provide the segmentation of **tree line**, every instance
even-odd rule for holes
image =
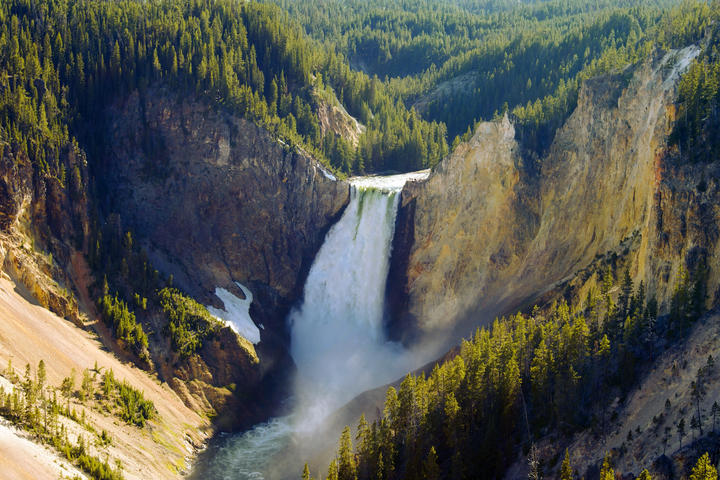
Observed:
[[[411,112],[380,84],[361,73],[350,70],[343,58],[315,43],[280,8],[251,2],[196,0],[143,2],[136,0],[106,2],[97,0],[12,0],[0,6],[0,124],[6,143],[27,153],[39,168],[64,179],[73,172],[62,172],[58,151],[76,139],[92,154],[99,139],[103,110],[120,94],[162,83],[181,91],[198,95],[220,108],[254,121],[285,141],[309,151],[335,169],[344,173],[393,169],[415,169],[436,163],[447,151],[444,126],[413,117]],[[327,147],[335,133],[322,134],[316,113],[318,97],[312,93],[333,87],[345,105],[360,115],[367,128],[362,148],[345,152]]]
[[[715,1],[708,5],[704,5],[699,17],[703,21],[700,25],[704,32],[705,44],[700,54],[691,64],[686,74],[681,78],[678,89],[678,99],[677,118],[670,140],[677,148],[682,157],[691,162],[715,162],[720,152],[720,119],[718,107],[720,103],[720,56],[717,51],[720,46],[720,30],[717,23],[720,18],[720,4]]]
[[[390,3],[379,1],[341,0],[297,2],[290,0],[266,0],[279,5],[302,23],[309,35],[348,58],[352,65],[378,78],[409,107],[415,106],[422,118],[446,125],[449,139],[466,134],[480,121],[508,112],[516,123],[519,138],[527,153],[541,155],[551,143],[555,133],[576,106],[578,90],[583,81],[598,74],[620,71],[626,66],[646,58],[656,49],[679,48],[700,40],[717,15],[717,1],[655,1],[591,2],[556,0],[509,3],[490,1],[452,1],[404,0]]]
[[[125,477],[122,472],[122,463],[117,461],[114,467],[109,464],[107,454],[102,459],[90,450],[90,441],[94,436],[97,444],[103,447],[112,444],[112,439],[107,431],[97,432],[94,427],[86,422],[84,408],[79,416],[74,407],[70,408],[70,398],[76,396],[83,404],[91,399],[84,394],[93,391],[93,379],[86,368],[81,387],[76,390],[75,385],[74,372],[64,380],[58,389],[47,384],[47,372],[44,360],[40,360],[33,376],[31,365],[27,364],[22,379],[16,372],[10,360],[2,375],[14,385],[9,392],[0,386],[0,415],[18,427],[31,433],[37,441],[50,446],[69,461],[93,478],[99,480],[121,480]],[[70,437],[66,422],[61,417],[71,420],[80,425],[86,432],[77,435],[74,442]],[[128,391],[136,392],[136,396],[142,397],[142,393],[122,381]],[[148,408],[147,413],[155,409],[152,403],[146,401]],[[66,405],[58,397],[58,393],[67,399]],[[90,433],[90,438],[85,437]]]
[[[91,287],[96,296],[101,318],[111,329],[120,346],[135,357],[137,365],[150,370],[153,364],[152,354],[168,350],[176,356],[172,361],[185,361],[200,352],[206,342],[214,337],[223,326],[222,322],[211,315],[204,306],[173,286],[173,275],[166,277],[153,267],[146,252],[138,245],[130,231],[124,231],[118,215],[110,215],[101,226],[96,220],[91,226],[88,259],[97,280]],[[157,328],[150,336],[146,330],[153,328],[153,323]]]
[[[661,350],[686,337],[690,327],[705,311],[707,269],[700,263],[689,275],[684,269],[679,273],[668,314],[659,315],[657,300],[647,294],[644,284],[634,285],[627,270],[616,280],[610,267],[597,273],[598,289],[589,288],[586,298],[571,305],[563,300],[545,308],[535,307],[529,315],[521,313],[495,321],[490,328],[482,328],[462,343],[458,354],[434,368],[429,374],[408,374],[397,388],[388,388],[382,416],[370,424],[363,417],[359,420],[354,450],[349,426],[341,435],[336,459],[330,465],[327,478],[334,480],[450,478],[500,478],[522,448],[529,448],[536,439],[551,431],[567,434],[589,428],[600,438],[608,434],[613,416],[608,407],[615,396],[623,397],[636,384],[642,373]]]

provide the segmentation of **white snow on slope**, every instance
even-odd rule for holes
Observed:
[[[245,295],[245,300],[241,299],[225,289],[218,287],[215,291],[215,295],[224,303],[224,309],[218,309],[211,306],[207,306],[208,311],[214,316],[220,320],[226,322],[234,331],[242,336],[255,345],[260,342],[260,331],[253,321],[249,313],[250,306],[253,300],[253,296],[250,290],[239,282],[235,282]]]

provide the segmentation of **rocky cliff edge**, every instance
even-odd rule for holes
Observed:
[[[648,60],[624,71],[586,81],[580,89],[577,107],[557,135],[537,174],[525,166],[509,118],[480,124],[471,140],[461,145],[433,171],[427,181],[409,183],[403,191],[391,270],[392,334],[407,341],[443,337],[445,347],[477,325],[490,322],[495,317],[540,300],[545,293],[564,284],[599,257],[619,249],[636,283],[642,280],[661,302],[668,299],[681,265],[687,268],[699,256],[706,256],[711,269],[709,292],[714,292],[718,284],[718,250],[717,235],[720,213],[716,207],[720,193],[705,166],[681,166],[666,143],[672,125],[677,78],[698,51],[695,46]],[[702,177],[708,179],[702,193],[697,187]]]

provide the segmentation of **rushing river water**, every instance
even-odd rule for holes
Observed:
[[[396,379],[419,365],[419,359],[396,344],[386,341],[383,326],[386,285],[400,191],[407,180],[425,178],[428,172],[416,172],[408,174],[377,177],[358,177],[351,180],[351,199],[341,219],[330,229],[306,279],[302,304],[292,310],[288,319],[291,330],[291,352],[298,371],[295,389],[294,410],[291,415],[261,424],[242,434],[224,436],[214,440],[197,469],[195,477],[204,480],[283,480],[287,478],[299,478],[303,460],[298,457],[301,447],[313,441],[313,434],[328,416],[358,394]]]

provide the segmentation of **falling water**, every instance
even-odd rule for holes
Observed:
[[[330,230],[312,266],[305,284],[303,304],[291,313],[289,318],[292,331],[292,355],[298,367],[297,393],[299,402],[297,429],[312,430],[330,413],[361,392],[396,379],[412,367],[412,360],[400,346],[385,341],[383,327],[386,284],[397,209],[401,189],[407,178],[403,175],[390,177],[366,177],[353,180],[350,202],[343,216]]]
[[[362,177],[351,180],[351,199],[342,217],[329,231],[308,275],[301,304],[291,311],[288,320],[291,327],[291,353],[298,369],[296,388],[296,406],[294,414],[258,426],[246,433],[221,440],[210,460],[202,467],[204,479],[282,479],[288,476],[296,476],[297,472],[269,473],[276,457],[292,443],[292,438],[310,435],[334,411],[361,392],[390,382],[417,366],[419,360],[400,346],[385,340],[383,328],[386,286],[397,208],[402,187],[408,179],[424,178],[428,172],[417,172],[409,174],[381,177]]]

